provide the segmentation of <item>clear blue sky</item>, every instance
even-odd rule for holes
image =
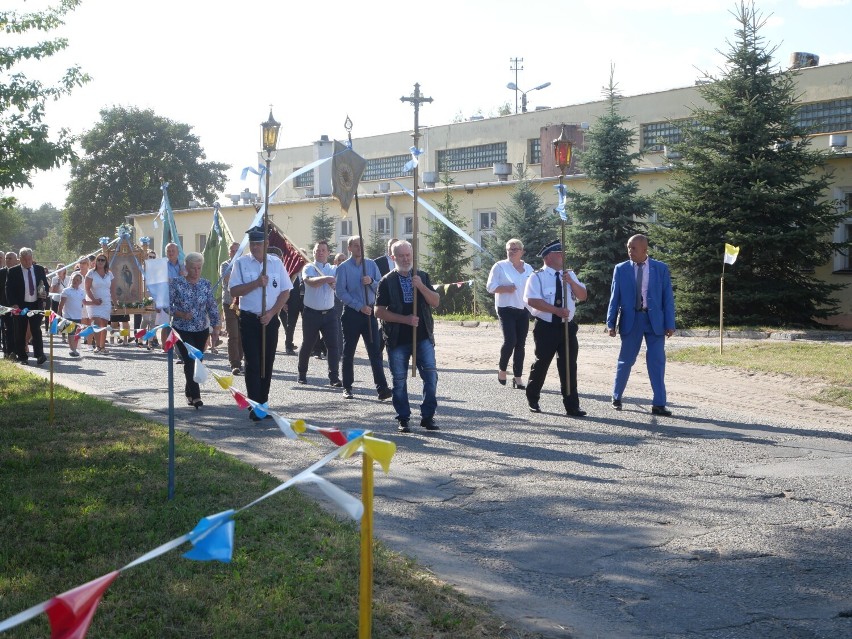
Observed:
[[[416,81],[434,102],[421,108],[421,124],[440,124],[481,112],[487,115],[515,97],[505,84],[516,79],[509,59],[523,57],[517,84],[525,90],[550,81],[552,86],[529,94],[530,109],[599,100],[612,62],[622,94],[633,95],[693,84],[703,71],[716,72],[723,61],[718,53],[735,34],[732,0],[463,0],[405,3],[377,0],[363,3],[315,2],[152,0],[140,3],[111,0],[85,0],[60,32],[71,40],[69,49],[49,62],[25,69],[50,82],[72,63],[79,63],[94,81],[48,107],[48,124],[80,134],[98,122],[100,109],[114,105],[151,108],[159,115],[192,125],[209,159],[232,164],[226,194],[257,185],[239,180],[240,169],[255,162],[260,126],[272,103],[276,119],[282,122],[280,147],[309,144],[323,134],[343,140],[346,114],[353,120],[355,138],[413,128],[413,109],[398,98],[410,94]],[[777,46],[776,62],[786,69],[791,51],[818,53],[822,64],[852,60],[852,41],[847,37],[852,18],[851,0],[761,0],[756,6],[769,19],[762,33],[768,44]],[[34,188],[14,192],[21,203],[35,208],[44,202],[64,205],[68,168],[35,175]],[[13,7],[32,11],[46,4],[46,0],[10,0]]]

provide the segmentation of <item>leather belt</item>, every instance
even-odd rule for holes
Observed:
[[[334,310],[333,306],[331,309],[324,310],[320,310],[314,309],[310,307],[305,307],[304,311],[305,310],[308,310],[321,315],[325,315],[333,311]]]

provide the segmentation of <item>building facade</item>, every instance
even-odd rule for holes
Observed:
[[[478,241],[492,230],[516,180],[518,167],[525,167],[528,177],[540,185],[545,202],[557,205],[555,188],[559,172],[552,159],[551,144],[565,123],[577,150],[583,150],[585,130],[609,109],[607,101],[601,101],[491,118],[421,128],[420,148],[424,151],[419,157],[420,195],[427,201],[439,201],[445,188],[453,189],[459,212],[468,223],[466,230]],[[812,146],[826,153],[828,167],[833,173],[833,187],[824,197],[840,201],[850,214],[834,233],[836,241],[852,237],[852,152],[847,145],[847,135],[852,132],[852,62],[801,69],[797,79],[801,123],[813,127]],[[413,189],[413,175],[402,170],[410,158],[411,133],[407,131],[353,139],[353,149],[368,161],[359,188],[359,201],[365,244],[373,235],[412,239],[414,206],[411,198],[403,189]],[[679,140],[678,121],[688,118],[694,106],[705,106],[695,86],[622,98],[619,110],[636,133],[636,151],[643,152],[636,177],[641,191],[650,194],[668,185],[674,158],[669,146]],[[331,197],[331,161],[280,185],[271,201],[269,213],[275,224],[299,246],[309,248],[313,218],[323,205],[337,217],[334,250],[345,253],[347,239],[357,232],[354,202],[347,217]],[[279,150],[272,164],[272,187],[300,168],[332,155],[334,141],[326,134],[311,145]],[[851,256],[839,254],[817,271],[820,279],[847,285],[840,294],[841,310],[831,323],[852,329],[852,262]],[[175,211],[175,219],[186,250],[202,250],[212,222],[212,208],[195,208]],[[242,201],[233,195],[234,206],[223,206],[220,211],[236,237],[241,237],[256,212],[247,190]],[[138,235],[157,237],[153,226],[154,214],[131,215]],[[572,166],[565,181],[571,190],[583,192],[589,189],[587,179]],[[418,206],[418,229],[427,230],[428,211]],[[455,183],[446,188],[440,181],[441,174],[447,171]]]

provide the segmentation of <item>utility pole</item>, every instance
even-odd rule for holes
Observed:
[[[523,70],[523,58],[514,58],[510,58],[510,71],[515,71],[515,114],[519,113],[518,112],[518,71]]]

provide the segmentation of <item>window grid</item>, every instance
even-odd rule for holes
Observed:
[[[314,171],[312,170],[304,173],[298,176],[294,180],[294,186],[298,188],[308,188],[313,187],[314,183]],[[302,167],[298,167],[296,170]]]
[[[479,211],[479,226],[480,230],[491,230],[496,227],[497,219],[497,211]]]
[[[662,151],[664,146],[680,143],[682,136],[680,124],[686,120],[681,120],[673,122],[663,122],[651,123],[642,125],[642,146],[644,151]]]
[[[798,109],[795,123],[813,133],[831,133],[831,132],[852,130],[852,98],[804,104]]]
[[[541,142],[540,138],[534,138],[529,140],[529,151],[528,155],[529,159],[529,164],[541,164]]]
[[[398,155],[381,158],[368,159],[363,173],[361,179],[363,181],[373,181],[400,177],[406,175],[403,168],[407,162],[411,159],[411,155]]]
[[[469,170],[490,167],[495,163],[506,163],[507,144],[503,142],[483,145],[438,151],[437,156],[438,172]]]

